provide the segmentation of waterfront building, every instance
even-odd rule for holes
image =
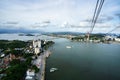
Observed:
[[[34,78],[35,74],[35,70],[28,69],[26,73],[26,76],[25,80],[36,80]]]
[[[105,36],[105,40],[111,41],[114,40],[115,37],[111,36]]]
[[[115,38],[115,41],[120,42],[120,38]]]
[[[33,40],[33,46],[34,52],[36,55],[41,52],[41,40],[39,39],[37,40]]]
[[[34,49],[34,53],[36,54],[40,53],[40,49],[41,48],[37,47],[35,48]]]

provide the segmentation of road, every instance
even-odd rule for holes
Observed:
[[[45,69],[46,57],[46,52],[42,53],[38,58],[41,58],[40,70],[37,75],[36,75],[38,80],[44,80],[45,73]]]

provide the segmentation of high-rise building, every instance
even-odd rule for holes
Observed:
[[[33,46],[34,52],[37,56],[38,53],[40,53],[41,47],[41,40],[39,39],[37,40],[33,40]]]

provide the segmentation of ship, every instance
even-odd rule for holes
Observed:
[[[52,68],[51,67],[50,72],[53,72],[59,69],[56,68]]]

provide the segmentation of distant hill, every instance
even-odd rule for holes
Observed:
[[[66,32],[68,31],[64,32],[46,32],[38,30],[34,30],[22,29],[0,29],[0,34],[5,33],[28,33],[26,34],[33,33],[38,33],[47,35],[51,34],[58,35],[77,35],[75,36],[79,35],[83,35],[87,33],[75,32]],[[112,34],[107,34],[107,35],[116,36],[120,36],[120,34],[110,33]],[[93,34],[97,34],[106,35],[105,33],[91,33]]]
[[[43,34],[48,34],[61,35],[81,35],[86,33],[73,32],[47,32]]]

